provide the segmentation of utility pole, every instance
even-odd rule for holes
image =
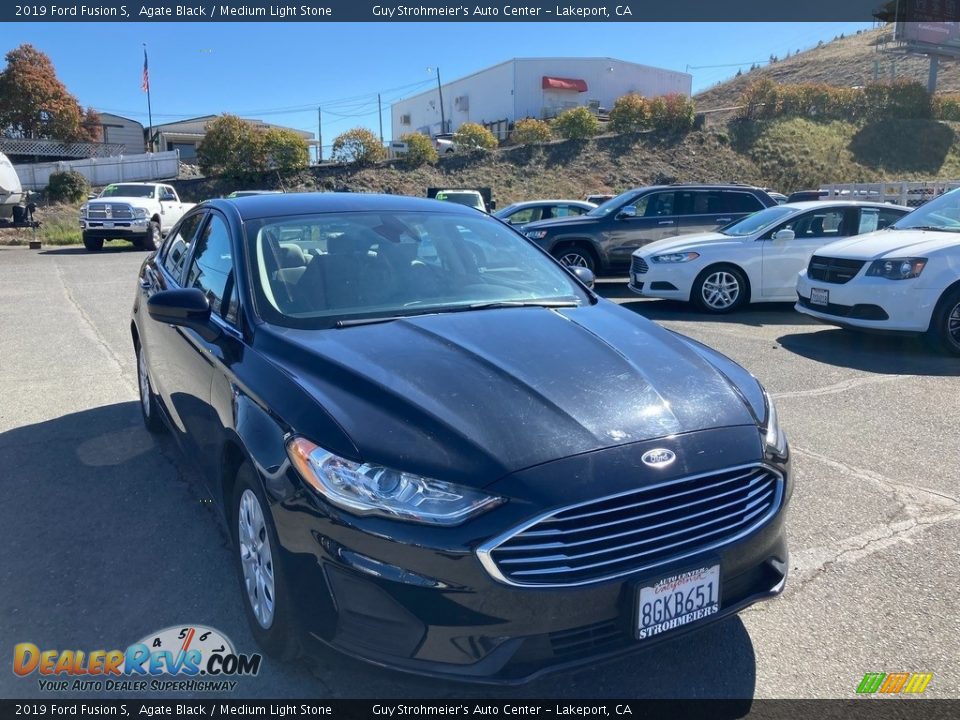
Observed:
[[[441,133],[446,133],[445,113],[443,99],[440,72],[439,68],[436,68],[439,99],[441,116]]]
[[[381,146],[384,142],[383,133],[382,110],[381,101],[381,96],[378,92],[378,104],[379,126],[379,131]]]
[[[318,105],[318,147],[317,152],[318,164],[322,162],[323,158],[322,131],[322,121],[321,106]]]
[[[928,90],[928,91],[932,97],[936,93],[939,61],[939,56],[935,54],[931,54],[929,58]]]

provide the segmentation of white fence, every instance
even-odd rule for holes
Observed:
[[[869,200],[913,207],[917,207],[947,191],[960,187],[960,181],[914,181],[906,182],[858,183],[821,185],[820,191],[828,193],[828,197],[841,197],[845,199]]]
[[[41,190],[48,185],[50,175],[55,172],[74,170],[85,176],[92,186],[98,187],[117,182],[129,182],[172,179],[177,177],[179,170],[179,150],[165,152],[131,155],[125,155],[69,161],[14,165],[24,190]]]

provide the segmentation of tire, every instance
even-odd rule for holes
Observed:
[[[960,355],[960,288],[956,288],[947,294],[940,300],[934,313],[927,335],[928,340],[934,348],[952,355]]]
[[[230,528],[233,541],[233,555],[237,569],[242,600],[249,625],[255,638],[265,653],[279,660],[294,660],[300,653],[299,630],[293,616],[292,602],[279,554],[279,544],[269,509],[252,466],[245,462],[238,468],[230,510]]]
[[[165,430],[163,420],[160,416],[156,396],[152,390],[147,369],[145,356],[138,342],[135,347],[137,362],[138,386],[139,390],[141,415],[146,429],[153,434],[157,434]]]
[[[554,250],[552,255],[562,264],[569,267],[584,267],[588,269],[592,272],[596,272],[596,262],[592,253],[581,246],[566,246]]]
[[[87,251],[92,252],[100,251],[103,247],[104,239],[102,238],[92,237],[85,233],[82,233],[82,240]]]
[[[135,244],[139,247],[149,252],[158,250],[162,241],[162,235],[159,223],[151,221],[148,233],[137,240]]]
[[[749,287],[743,272],[737,268],[728,265],[708,267],[697,278],[694,283],[690,299],[703,311],[714,314],[723,314],[732,312],[740,308],[747,302],[749,294]]]

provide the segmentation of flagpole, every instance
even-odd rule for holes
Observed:
[[[144,53],[144,76],[143,81],[147,95],[148,109],[148,121],[149,125],[148,132],[148,152],[154,152],[154,144],[152,128],[152,113],[150,89],[147,58],[146,45],[147,44],[143,43]]]

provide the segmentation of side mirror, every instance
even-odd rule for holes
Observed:
[[[595,274],[588,268],[580,266],[568,267],[578,279],[588,288],[593,289],[595,282]]]
[[[94,193],[90,193],[86,196],[88,200],[96,199],[99,197],[98,194]]]
[[[160,200],[163,201],[176,201],[176,196],[171,193],[167,193],[162,195],[161,194]]]
[[[795,232],[790,229],[782,229],[772,234],[772,239],[776,241],[791,241],[795,239]]]
[[[210,323],[211,309],[207,298],[202,291],[196,288],[188,288],[162,291],[156,293],[148,299],[147,310],[150,317],[159,322],[192,329],[208,342],[216,339],[221,332]]]
[[[623,208],[617,213],[616,218],[619,219],[635,218],[637,215],[635,206],[630,205]]]

